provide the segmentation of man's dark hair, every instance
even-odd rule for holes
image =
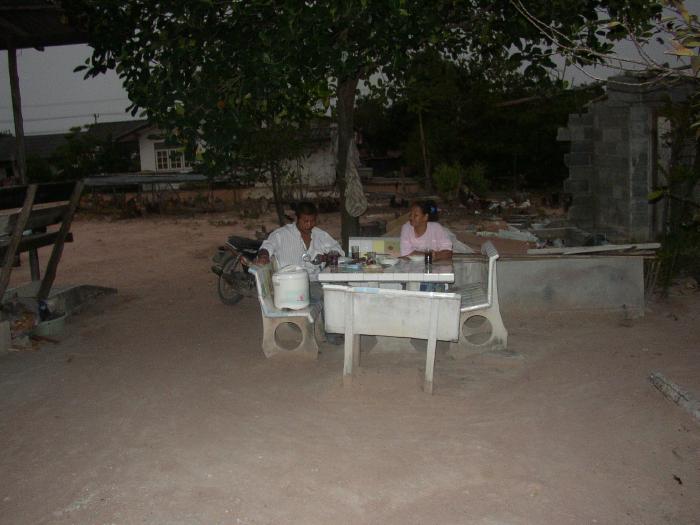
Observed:
[[[297,218],[302,215],[311,215],[316,216],[318,213],[316,206],[310,202],[300,202],[295,206],[295,211]]]

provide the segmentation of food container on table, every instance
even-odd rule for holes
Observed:
[[[399,260],[397,258],[389,256],[378,256],[378,263],[385,267],[393,266],[398,263]]]
[[[291,265],[283,268],[272,275],[274,304],[276,308],[281,309],[285,308],[295,310],[306,308],[309,304],[309,279],[308,274],[304,268],[295,265]]]

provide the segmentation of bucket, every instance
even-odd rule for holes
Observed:
[[[304,308],[309,305],[309,281],[308,274],[305,269],[299,266],[290,265],[283,268],[272,276],[274,304],[277,309],[289,309],[296,310]]]

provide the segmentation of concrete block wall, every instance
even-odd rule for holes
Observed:
[[[656,120],[659,108],[664,106],[670,95],[677,100],[681,96],[676,88],[670,93],[666,87],[647,85],[635,77],[616,77],[608,86],[606,98],[590,105],[585,113],[570,115],[567,127],[560,130],[558,140],[570,141],[570,152],[565,159],[570,175],[564,183],[564,190],[572,194],[572,205],[569,210],[569,220],[578,227],[593,233],[605,233],[611,241],[643,241],[654,240],[654,208],[646,199],[652,187],[656,160],[655,141]],[[687,96],[687,89],[681,86],[680,90]]]
[[[572,194],[573,198],[572,205],[569,210],[569,219],[580,227],[586,229],[591,229],[595,226],[596,203],[593,197],[596,186],[596,176],[593,166],[594,143],[593,138],[593,116],[588,113],[569,115],[568,126],[559,132],[560,139],[571,141],[570,153],[565,156],[565,163],[569,169],[569,177],[564,183],[564,191]]]

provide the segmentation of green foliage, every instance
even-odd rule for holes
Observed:
[[[56,175],[52,169],[51,165],[47,160],[37,157],[31,156],[26,159],[27,179],[30,183],[43,183],[56,181]]]
[[[433,179],[437,190],[446,200],[453,200],[457,195],[462,179],[462,168],[457,164],[442,164],[437,166],[433,174]]]
[[[486,174],[487,172],[486,165],[480,162],[474,162],[465,170],[462,182],[462,184],[467,186],[472,192],[478,195],[484,195],[489,190],[490,186],[489,180],[487,178]]]
[[[677,231],[668,234],[662,238],[662,247],[657,254],[661,264],[661,272],[659,284],[665,291],[672,283],[674,278],[679,275],[689,275],[700,280],[700,220],[694,220],[682,225]]]
[[[674,277],[679,274],[689,273],[697,277],[700,273],[700,204],[695,199],[696,189],[700,180],[700,140],[693,128],[698,119],[700,109],[692,98],[683,102],[668,102],[660,113],[669,120],[670,130],[661,137],[669,151],[668,165],[659,165],[660,171],[665,178],[665,184],[652,190],[648,197],[649,201],[663,207],[662,218],[663,231],[662,238],[662,248],[659,253],[661,264],[661,285],[665,292],[671,284]],[[689,165],[688,154],[692,150],[693,164]]]
[[[74,180],[102,173],[115,173],[137,171],[136,159],[132,157],[132,153],[126,144],[117,143],[108,138],[104,140],[100,139],[80,128],[76,127],[72,129],[70,134],[66,138],[66,142],[57,148],[52,156],[51,163],[56,169],[53,180]]]
[[[514,65],[527,64],[526,77],[542,79],[553,64],[549,55],[553,44],[519,13],[512,0],[476,0],[472,2],[409,0],[376,1],[358,0],[320,0],[312,2],[293,0],[250,0],[242,2],[135,0],[62,0],[62,5],[75,23],[86,30],[94,53],[81,68],[89,76],[115,69],[129,93],[135,113],[144,108],[151,120],[185,147],[191,157],[200,142],[207,144],[201,159],[206,174],[238,173],[239,153],[253,131],[285,122],[305,123],[313,114],[312,108],[324,110],[336,99],[335,115],[340,126],[337,168],[341,191],[347,152],[346,146],[353,129],[354,94],[359,80],[378,79],[369,86],[379,96],[389,96],[388,85],[416,87],[411,108],[424,106],[429,92],[417,76],[412,85],[406,73],[415,55],[431,48],[449,61],[479,63],[484,71],[515,48],[509,59]],[[546,0],[531,8],[545,25],[572,39],[572,45],[584,43],[596,50],[606,50],[605,37],[618,37],[619,28],[602,35],[597,32],[601,16],[624,16],[628,27],[635,28],[657,12],[654,0]],[[344,216],[343,237],[348,233]]]
[[[434,165],[458,163],[465,167],[479,161],[487,166],[490,182],[511,188],[516,177],[522,186],[542,188],[558,186],[569,175],[563,159],[569,145],[556,140],[558,128],[566,125],[569,114],[581,110],[588,101],[603,93],[600,87],[583,87],[573,90],[559,82],[529,77],[511,67],[507,62],[496,61],[491,67],[476,65],[430,65],[431,74],[424,80],[432,79],[448,97],[431,99],[429,106],[424,107],[423,120],[429,157]],[[390,150],[403,150],[402,162],[411,174],[423,173],[423,163],[417,117],[409,109],[409,101],[397,90],[398,99],[386,105],[377,97],[366,97],[359,100],[356,123],[372,153],[378,157]]]

